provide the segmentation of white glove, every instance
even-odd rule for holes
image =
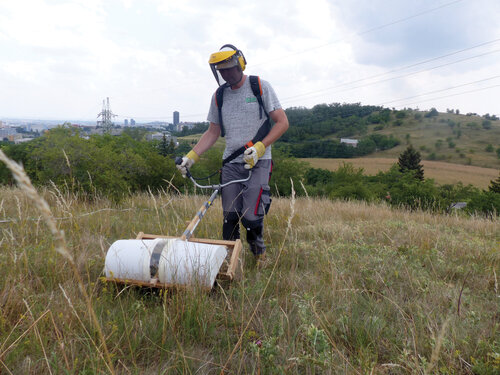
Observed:
[[[259,141],[251,147],[246,149],[243,156],[243,159],[246,163],[244,167],[246,169],[250,169],[254,167],[258,161],[260,157],[264,155],[266,147],[263,143]]]
[[[199,161],[199,156],[192,149],[187,155],[182,158],[182,163],[176,166],[181,173],[184,178],[186,178],[187,170],[191,168],[193,164],[197,161]]]

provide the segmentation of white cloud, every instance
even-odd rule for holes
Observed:
[[[370,104],[401,98],[486,77],[500,70],[498,54],[368,86],[374,79],[351,83],[402,66],[500,37],[500,27],[494,18],[500,11],[500,4],[494,0],[460,1],[435,11],[388,26],[392,22],[447,4],[452,1],[366,0],[335,2],[327,0],[287,0],[240,2],[226,0],[208,3],[204,0],[169,1],[163,0],[134,1],[70,0],[62,2],[46,0],[0,2],[0,80],[10,90],[0,90],[0,115],[54,117],[93,117],[100,110],[101,99],[109,95],[114,112],[138,117],[164,117],[169,119],[173,110],[181,110],[181,116],[197,115],[187,119],[204,120],[210,97],[216,86],[207,63],[209,55],[225,43],[233,43],[243,51],[248,61],[248,74],[258,74],[272,83],[285,106],[338,102],[360,102]],[[463,105],[465,111],[499,113],[495,99],[500,91],[493,90],[440,100],[435,106],[449,107]],[[454,57],[457,59],[500,47],[500,44]]]

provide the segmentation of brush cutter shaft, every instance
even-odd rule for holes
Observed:
[[[230,181],[224,184],[208,185],[202,185],[198,184],[191,174],[189,170],[190,169],[186,169],[186,175],[193,183],[197,187],[203,189],[213,189],[214,191],[210,197],[200,208],[194,217],[191,221],[181,237],[182,240],[189,240],[197,226],[205,214],[208,209],[213,203],[217,196],[219,192],[223,187],[236,183],[240,183],[248,181],[251,177],[252,171],[250,170],[247,178],[243,179]],[[179,157],[177,157],[174,163],[178,164],[182,163],[182,159]]]
[[[219,191],[217,188],[212,194],[209,199],[209,200],[204,203],[200,208],[186,229],[181,237],[182,240],[189,240],[197,226],[205,214],[208,209],[213,203],[213,202],[217,196]]]

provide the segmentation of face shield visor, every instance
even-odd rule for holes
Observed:
[[[210,63],[210,66],[213,74],[219,86],[226,82],[226,81],[221,74],[220,70],[228,70],[235,67],[238,67],[238,64],[237,57],[233,55],[221,61],[217,62]],[[229,80],[228,84],[233,85],[231,84],[235,84],[238,82],[231,82],[231,80]]]

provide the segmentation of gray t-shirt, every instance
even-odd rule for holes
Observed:
[[[224,90],[222,112],[223,125],[225,129],[226,147],[223,155],[223,159],[228,157],[233,152],[253,139],[261,125],[265,122],[266,116],[264,112],[259,110],[259,104],[251,89],[249,77],[247,76],[243,85],[239,88],[235,90],[228,87]],[[261,79],[263,105],[268,113],[281,108],[280,103],[273,89],[269,83]],[[215,103],[215,93],[212,97],[207,121],[217,124],[219,123],[218,109]],[[271,159],[271,147],[267,147],[262,159]],[[234,162],[243,162],[243,154],[231,161]],[[260,118],[260,112],[262,112],[262,118]]]

